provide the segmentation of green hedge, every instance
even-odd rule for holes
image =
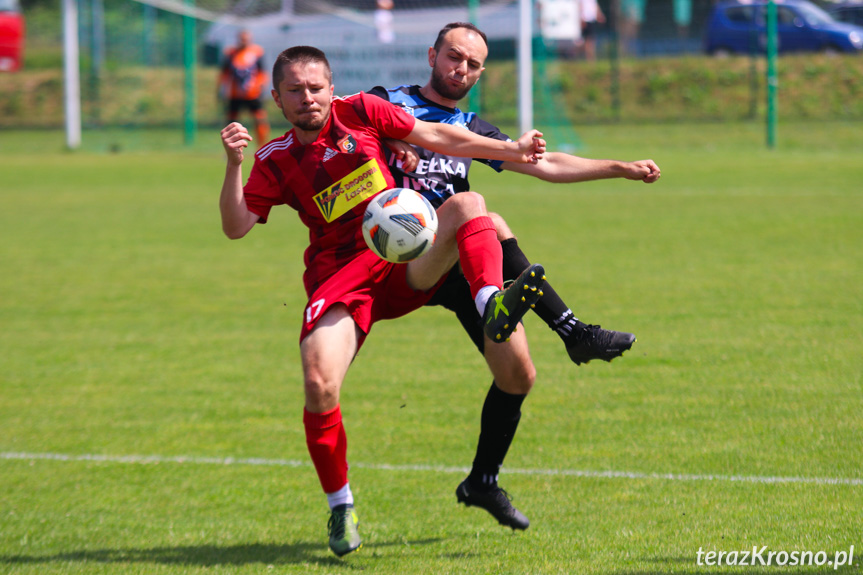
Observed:
[[[536,82],[536,124],[546,124],[556,121],[575,124],[618,122],[736,121],[763,117],[766,104],[764,60],[739,57],[720,59],[701,57],[629,60],[619,61],[617,82],[610,62],[593,63],[570,61],[547,64],[545,78]],[[82,74],[85,123],[104,125],[170,126],[182,123],[183,73],[179,67],[109,66],[99,81]],[[816,55],[784,56],[779,60],[779,119],[863,120],[863,57]],[[28,67],[16,74],[0,74],[0,127],[59,127],[63,125],[62,70],[56,62],[44,68]],[[498,124],[517,125],[517,99],[515,62],[490,62],[482,79],[483,116]],[[215,98],[216,71],[211,67],[198,70],[199,121],[205,125],[221,122],[221,113]],[[270,113],[280,113],[273,105]],[[52,63],[52,58],[45,56],[43,60]]]
[[[545,77],[535,83],[536,118],[540,123],[562,118],[571,123],[631,122],[720,121],[749,119],[763,116],[766,105],[765,59],[761,58],[735,57],[717,59],[704,56],[619,61],[617,75],[609,62],[557,62],[547,66]],[[779,115],[781,119],[863,119],[863,57],[808,54],[780,57],[778,65],[779,97]],[[483,112],[500,123],[514,123],[516,119],[516,69],[514,63],[490,63],[483,79]]]

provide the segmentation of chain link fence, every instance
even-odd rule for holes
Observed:
[[[606,19],[594,29],[595,46],[589,52],[584,42],[534,39],[536,123],[564,122],[574,126],[587,123],[638,122],[743,121],[763,119],[765,104],[765,62],[760,52],[717,58],[704,53],[704,35],[713,4],[712,0],[600,0],[599,7]],[[85,130],[112,127],[153,128],[182,126],[184,110],[183,15],[131,0],[78,0],[82,111]],[[23,69],[15,73],[0,73],[0,128],[63,127],[61,14],[50,4],[24,4],[29,29]],[[782,55],[779,60],[779,119],[863,120],[863,55],[814,52]],[[490,57],[480,87],[479,104],[472,102],[491,122],[517,126],[515,37],[490,33]],[[222,104],[217,100],[218,47],[212,44],[214,24],[200,19],[195,26],[198,64],[195,76],[197,123],[204,128],[222,124]],[[331,13],[321,15],[352,24],[344,11],[355,14],[361,41],[376,42],[368,29],[375,3],[345,1],[325,3]],[[434,22],[417,36],[426,46],[431,45],[441,24]],[[504,19],[514,3],[494,2],[496,18]],[[396,19],[409,18],[410,8],[396,0]],[[471,7],[452,1],[449,5],[468,18]],[[258,16],[249,22],[267,26],[268,17]],[[225,42],[233,40],[233,31],[225,29]],[[269,102],[272,120],[281,116]],[[491,28],[499,26],[489,18]],[[479,25],[484,28],[481,11]]]

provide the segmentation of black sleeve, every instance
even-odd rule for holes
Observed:
[[[387,90],[381,86],[375,86],[370,90],[365,93],[374,95],[383,99],[389,101],[389,94]]]
[[[500,131],[498,127],[482,119],[478,116],[474,116],[470,123],[469,128],[471,131],[480,135],[504,141],[511,141],[511,138],[506,134]]]
[[[474,116],[468,127],[473,132],[483,136],[503,141],[511,141],[510,137],[504,133],[496,126],[479,118],[478,116]],[[502,171],[501,165],[504,163],[498,160],[490,160],[479,158],[475,158],[475,160],[488,166],[498,172]]]

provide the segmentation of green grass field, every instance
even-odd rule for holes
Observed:
[[[617,180],[558,187],[477,166],[471,182],[510,223],[529,257],[544,264],[552,283],[583,320],[638,334],[635,348],[612,364],[571,365],[559,340],[534,316],[526,320],[539,375],[500,481],[533,523],[527,532],[513,534],[479,510],[456,506],[454,490],[473,458],[482,401],[491,377],[453,317],[436,308],[377,325],[346,380],[342,398],[364,549],[340,561],[326,547],[327,507],[306,451],[301,421],[302,391],[297,339],[304,300],[300,279],[306,231],[287,207],[238,243],[221,236],[217,201],[224,166],[217,133],[204,134],[194,150],[184,150],[166,133],[162,152],[63,153],[61,133],[3,132],[0,147],[0,573],[597,573],[860,573],[863,560],[863,249],[863,167],[859,124],[782,124],[777,151],[764,150],[763,127],[755,125],[598,126],[580,130],[587,157],[655,158],[664,174],[655,186]],[[855,546],[853,566],[710,566],[697,564],[697,552],[750,550],[846,552]]]

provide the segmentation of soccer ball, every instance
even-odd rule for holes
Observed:
[[[396,188],[379,193],[369,203],[365,211],[362,228],[364,238],[369,248],[382,259],[395,263],[404,263],[420,257],[430,249],[435,241],[438,224],[438,218],[432,205],[419,193],[410,189]]]

